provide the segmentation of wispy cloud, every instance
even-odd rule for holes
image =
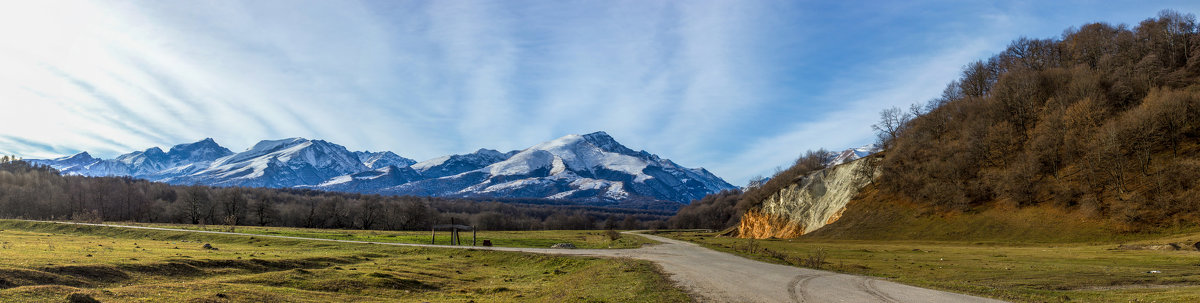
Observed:
[[[807,149],[849,147],[871,142],[870,126],[881,108],[924,101],[936,95],[966,62],[999,51],[1008,41],[1021,35],[1053,36],[1067,26],[1094,20],[1135,22],[1156,12],[1140,2],[1117,3],[1118,11],[1083,5],[1081,10],[1063,10],[1054,3],[819,3],[715,0],[711,1],[363,1],[140,1],[136,2],[32,1],[0,4],[0,133],[0,153],[46,158],[86,150],[102,158],[155,146],[167,146],[211,137],[234,150],[250,146],[258,140],[297,136],[330,140],[354,149],[391,150],[417,160],[482,148],[518,149],[565,134],[605,130],[630,147],[652,151],[688,166],[705,166],[736,184],[786,164]],[[1176,1],[1163,6],[1194,12],[1198,4]]]

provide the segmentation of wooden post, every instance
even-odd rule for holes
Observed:
[[[436,225],[431,225],[431,245],[435,244],[436,234]]]
[[[472,246],[476,246],[476,234],[477,228],[474,226],[472,226]]]

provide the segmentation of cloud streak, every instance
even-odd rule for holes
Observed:
[[[937,95],[966,62],[1000,51],[1007,42],[1022,35],[1053,36],[1066,27],[1094,20],[1136,22],[1161,9],[1136,2],[1113,4],[1120,9],[1061,10],[1060,3],[880,3],[876,5],[717,0],[711,1],[527,1],[490,2],[482,1],[255,1],[235,2],[147,1],[124,3],[71,1],[6,2],[0,13],[0,85],[0,153],[37,157],[54,157],[86,150],[101,158],[155,146],[169,146],[210,137],[236,151],[260,140],[297,136],[330,140],[356,150],[391,150],[408,157],[423,159],[482,148],[519,149],[566,134],[605,130],[630,147],[654,152],[688,166],[704,166],[735,184],[787,164],[806,149],[851,147],[871,142],[870,126],[881,108],[921,102]],[[1195,12],[1197,3],[1168,2],[1161,5]]]

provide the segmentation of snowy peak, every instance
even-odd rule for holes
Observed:
[[[454,175],[483,168],[489,165],[508,159],[517,152],[503,153],[495,150],[487,149],[480,149],[475,152],[467,154],[444,156],[424,161],[411,165],[411,167],[425,178],[436,178]]]
[[[176,145],[165,152],[156,147],[123,155],[111,160],[97,159],[86,153],[50,160],[32,160],[58,169],[66,174],[94,176],[129,176],[167,183],[193,185],[292,188],[296,187],[326,190],[382,194],[471,197],[534,198],[569,199],[611,206],[648,201],[674,201],[665,205],[677,205],[701,198],[705,195],[734,187],[702,168],[687,168],[645,151],[636,151],[625,146],[604,131],[580,135],[567,135],[518,151],[502,152],[491,149],[479,149],[471,153],[439,157],[417,163],[392,152],[349,151],[346,147],[325,141],[294,138],[260,141],[244,151],[235,153],[208,138],[192,143]]]
[[[171,181],[180,183],[231,186],[290,187],[301,185],[315,185],[334,177],[369,170],[359,157],[342,146],[321,140],[310,140],[302,138],[290,138],[278,140],[263,140],[243,152],[216,159],[207,169]]]
[[[847,149],[840,152],[831,152],[827,155],[826,166],[834,166],[859,159],[870,155],[880,150],[876,144],[869,144],[860,147]]]
[[[122,155],[111,161],[118,163],[132,175],[146,174],[158,171],[168,167],[169,163],[167,154],[157,147],[153,147],[145,150]]]
[[[599,148],[604,151],[609,152],[630,155],[638,154],[636,152],[619,143],[612,137],[604,131],[600,131],[580,136],[584,139],[584,140]]]
[[[629,199],[654,199],[687,203],[705,195],[734,187],[701,168],[685,168],[647,152],[636,152],[626,147],[603,131],[584,135],[568,135],[532,146],[500,161],[479,169],[398,186],[385,191],[398,194],[422,194],[440,196],[489,196],[587,200],[603,203],[615,203]],[[412,166],[418,170],[452,161],[453,156],[426,161]]]
[[[119,156],[115,159],[116,161],[130,165],[139,164],[147,162],[160,162],[166,160],[167,154],[157,147],[153,147],[148,149]]]
[[[207,138],[190,144],[181,144],[173,146],[166,154],[167,158],[171,161],[180,162],[191,162],[210,161],[233,154],[231,150],[221,146],[215,142],[212,138]]]
[[[52,161],[62,162],[77,163],[88,163],[97,160],[91,156],[88,152],[84,151],[74,155],[70,156],[53,159]]]
[[[491,167],[491,173],[498,175],[529,175],[541,168],[554,166],[554,161],[559,161],[566,169],[578,174],[591,175],[598,170],[616,171],[641,177],[644,169],[658,159],[647,154],[637,153],[619,143],[605,132],[598,132],[585,135],[567,135],[529,148],[519,153],[506,161],[495,164]]]
[[[302,138],[295,137],[291,138],[274,140],[262,140],[242,153],[264,154],[274,152],[285,148],[303,144],[311,144],[312,141]]]
[[[115,161],[98,159],[93,157],[88,152],[82,152],[71,156],[45,160],[30,159],[31,163],[50,166],[58,170],[62,173],[68,175],[101,176],[120,176],[129,174],[128,166]]]
[[[354,153],[362,163],[368,167],[373,169],[382,168],[389,166],[409,166],[418,163],[411,159],[405,158],[389,151],[379,152],[359,151]]]
[[[511,156],[516,152],[511,152],[507,154],[506,153],[502,153],[496,150],[490,149],[486,149],[482,148],[472,153],[472,154],[482,158],[499,159],[504,159]]]

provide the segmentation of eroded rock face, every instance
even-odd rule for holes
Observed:
[[[878,175],[878,169],[869,166],[870,157],[835,166],[812,173],[800,181],[787,187],[765,200],[760,206],[745,213],[738,227],[738,236],[744,238],[794,238],[834,222],[839,218],[850,200],[865,186]]]

